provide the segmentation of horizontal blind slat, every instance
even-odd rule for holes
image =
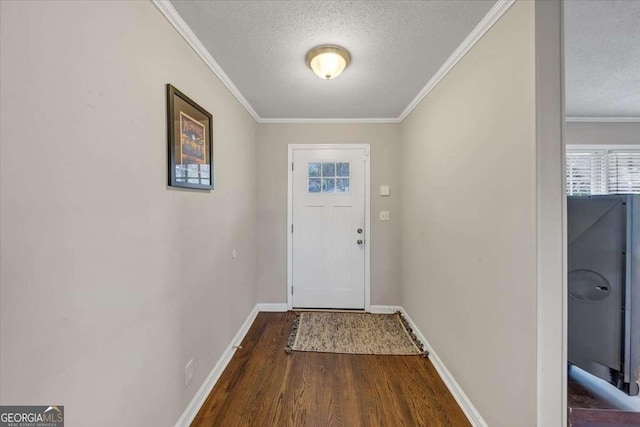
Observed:
[[[617,150],[613,150],[608,153],[609,166],[608,170],[609,178],[609,193],[631,193],[640,194],[640,151]]]
[[[606,180],[606,163],[605,152],[601,150],[596,150],[592,151],[567,152],[566,157],[566,169],[567,195],[579,195],[606,194],[605,184]]]

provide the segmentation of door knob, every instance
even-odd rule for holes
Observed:
[[[364,244],[363,243],[363,240],[359,239],[358,241],[357,239],[357,244],[360,245]]]
[[[358,228],[357,231],[358,234],[362,234],[363,230],[360,228]]]

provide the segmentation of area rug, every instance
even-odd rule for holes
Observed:
[[[299,312],[296,317],[286,350],[288,353],[294,351],[357,354],[388,355],[427,355],[422,344],[417,338],[406,321],[399,312],[394,314],[381,314],[338,312]]]

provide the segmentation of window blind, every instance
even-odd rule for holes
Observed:
[[[640,193],[640,151],[624,150],[613,150],[608,153],[608,192],[612,194],[629,193]]]
[[[572,151],[566,153],[567,195],[584,195],[607,194],[607,175],[607,159],[605,150],[590,150],[588,151]]]

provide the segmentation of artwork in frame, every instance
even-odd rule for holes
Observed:
[[[169,186],[188,188],[210,190],[214,188],[213,140],[212,135],[212,115],[199,105],[172,85],[167,83],[167,104],[169,167]]]

